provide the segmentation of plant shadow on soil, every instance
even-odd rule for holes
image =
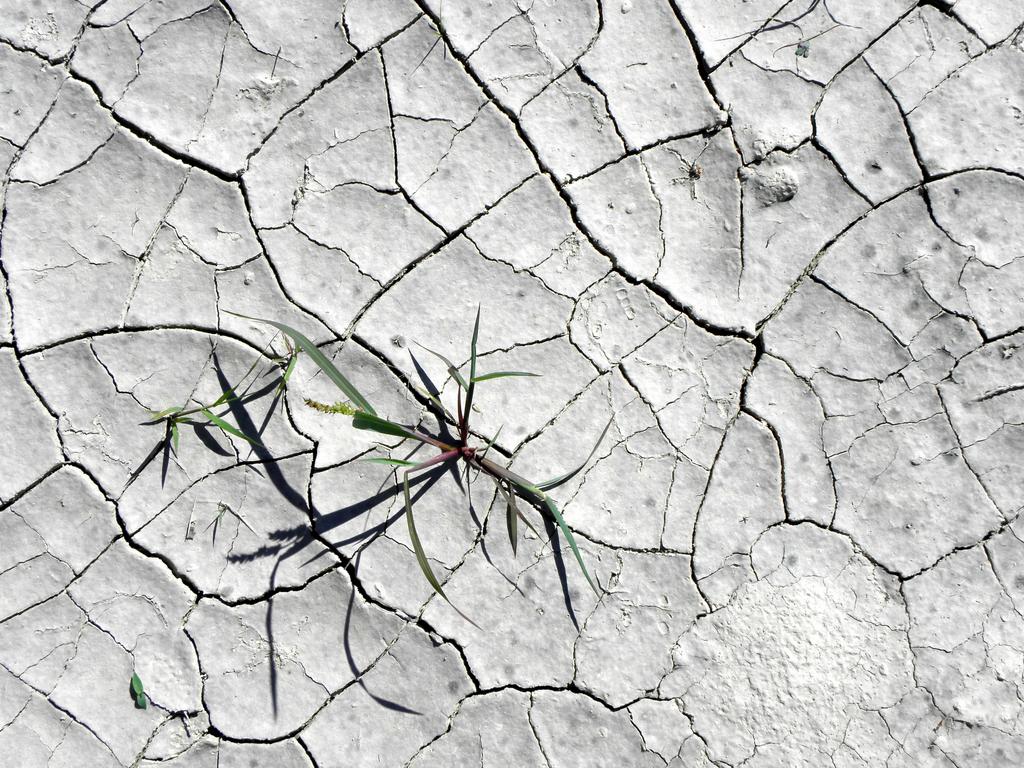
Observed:
[[[265,558],[274,558],[269,587],[271,595],[275,591],[278,568],[283,561],[299,555],[312,543],[332,530],[366,516],[382,504],[389,503],[403,491],[398,483],[380,489],[371,496],[324,514],[310,508],[305,491],[291,485],[267,448],[257,441],[251,447],[258,462],[248,465],[254,471],[264,470],[269,481],[289,504],[310,518],[311,526],[299,525],[270,532],[267,543],[250,552],[233,552],[226,556],[229,562],[248,562]],[[360,557],[360,551],[351,558],[341,555],[336,548],[351,544],[366,545],[382,534],[405,513],[403,508],[379,522],[327,547],[304,564],[310,563],[327,552],[338,554],[347,567],[352,584],[343,627],[343,643],[346,660],[355,681],[372,700],[384,708],[407,714],[422,714],[402,704],[377,695],[368,689],[361,676],[368,670],[359,668],[351,648],[351,626]],[[414,504],[447,474],[451,473],[468,500],[469,512],[481,530],[487,521],[480,519],[455,465],[440,466],[410,479]],[[559,532],[553,521],[542,515],[545,531],[552,544],[551,548],[567,614],[579,632],[580,626],[573,606]],[[247,436],[261,436],[277,409],[284,390],[277,390],[266,415],[258,424],[243,401],[234,398],[226,403],[240,430]],[[215,440],[208,426],[196,424],[194,428],[201,441],[216,453],[225,453],[225,449]],[[267,600],[266,628],[270,658],[274,659],[273,598]],[[269,667],[272,706],[275,717],[278,710],[279,685],[276,667],[272,662]],[[230,384],[215,354],[212,363],[220,385],[226,390]],[[440,439],[452,439],[446,424],[440,419]],[[492,563],[482,533],[479,539],[485,559]],[[274,381],[264,389],[268,395],[277,386]],[[164,467],[169,459],[169,451],[165,451]],[[421,378],[425,376],[417,363]]]

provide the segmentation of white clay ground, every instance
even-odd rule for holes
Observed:
[[[1024,4],[1010,0],[38,0],[0,0],[0,393],[0,765],[13,767],[324,768],[357,766],[991,768],[1024,765],[1024,278]],[[483,628],[476,629],[435,596],[419,571],[387,467],[365,462],[373,436],[304,406],[305,397],[333,403],[340,396],[304,357],[276,414],[268,396],[227,418],[249,430],[263,428],[264,450],[213,431],[184,430],[176,459],[154,461],[127,483],[163,435],[146,414],[194,398],[208,402],[245,371],[272,337],[267,327],[228,312],[279,319],[322,343],[382,413],[405,423],[423,419],[410,350],[437,379],[445,372],[415,341],[465,362],[476,305],[482,306],[481,368],[541,370],[545,378],[496,380],[480,389],[476,422],[528,478],[554,476],[583,459],[609,417],[613,428],[585,472],[555,493],[604,594],[591,593],[565,544],[526,534],[514,559],[498,504],[481,537],[464,495],[447,475],[416,503],[420,535],[450,598]],[[483,477],[471,487],[476,516],[485,516],[494,490]],[[137,710],[128,689],[136,672],[150,703]]]

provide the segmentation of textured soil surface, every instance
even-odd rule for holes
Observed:
[[[1024,765],[1024,106],[1024,3],[996,0],[0,0],[0,763],[15,766],[219,768],[481,767],[978,768]],[[419,535],[448,596],[479,628],[434,594],[419,570],[390,467],[361,460],[375,453],[374,435],[303,404],[340,398],[305,354],[284,393],[217,411],[263,441],[256,447],[215,427],[182,427],[178,451],[161,450],[165,429],[145,423],[153,411],[215,397],[263,355],[284,355],[283,338],[236,313],[285,321],[314,340],[388,418],[433,429],[413,357],[440,383],[446,367],[416,342],[464,364],[477,305],[482,306],[481,370],[539,370],[544,378],[506,378],[482,384],[473,418],[480,443],[504,426],[493,453],[529,479],[554,476],[581,462],[610,418],[610,432],[583,472],[553,493],[601,590],[591,592],[566,542],[529,507],[514,557],[492,483],[482,476],[466,490],[445,472],[416,488]]]

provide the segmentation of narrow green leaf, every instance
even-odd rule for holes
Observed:
[[[174,406],[162,410],[158,412],[151,412],[152,416],[151,417],[153,421],[158,421],[171,414],[179,412],[183,410],[183,408],[179,406]]]
[[[366,399],[320,350],[312,341],[298,331],[284,324],[275,321],[247,316],[228,312],[231,314],[271,325],[279,329],[292,339],[324,372],[348,398],[362,410],[372,415],[377,413]]]
[[[258,376],[254,377],[252,381],[247,384],[239,395],[237,390],[243,385],[256,370],[262,359],[262,356],[256,358],[247,370],[234,386],[228,385],[227,389],[211,404],[207,408],[214,408],[226,402],[233,401],[245,396],[260,377]],[[270,343],[264,349],[262,354],[266,354],[269,350],[273,343],[273,338]]]
[[[473,334],[472,336],[471,343],[470,375],[471,381],[476,375],[476,362],[481,310],[480,305],[478,305],[478,309],[476,315]]]
[[[479,626],[454,605],[444,592],[442,587],[431,569],[421,543],[415,526],[409,482],[409,472],[425,469],[458,458],[460,452],[456,450],[449,450],[437,455],[432,458],[414,465],[403,472],[403,489],[407,524],[410,537],[418,563],[425,577],[435,591],[461,616],[479,629]]]
[[[298,357],[297,353],[292,353],[290,356],[289,361],[282,376],[279,386],[279,391],[283,391],[295,368],[297,363]]]
[[[414,387],[415,391],[427,398],[438,410],[441,413],[450,420],[454,421],[454,418],[448,410],[440,401],[440,400],[428,391],[418,387]]]
[[[403,486],[406,516],[409,534],[412,542],[416,558],[420,568],[428,582],[437,593],[451,605],[451,602],[431,569],[417,532],[413,515],[408,473],[406,472],[403,478]]]
[[[224,403],[237,398],[234,387],[230,387],[222,393],[209,407],[212,408],[216,407]]]
[[[378,457],[362,459],[360,460],[370,463],[374,463],[402,467],[413,467],[417,465],[417,462],[390,458]]]
[[[475,391],[477,360],[477,349],[480,321],[480,306],[478,305],[470,349],[470,380],[469,385],[466,391],[466,397],[464,414],[467,427],[472,411],[473,396]]]
[[[526,518],[521,509],[516,509],[519,518],[530,530],[538,539],[543,539],[540,533],[534,525]]]
[[[518,371],[499,371],[472,377],[471,382],[475,383],[508,377],[539,377],[542,375],[537,373]]]
[[[502,424],[494,435],[486,444],[484,448],[480,453],[480,458],[484,459],[491,448],[497,440],[500,435],[504,425]]]
[[[466,381],[452,361],[442,354],[423,345],[418,342],[415,343],[426,351],[439,359],[446,365],[448,374],[457,382],[462,389],[467,389],[468,385]]]
[[[387,420],[373,414],[358,412],[353,416],[353,426],[357,429],[374,431],[380,433],[404,438],[415,437],[415,433],[407,427]]]
[[[179,427],[177,421],[172,421],[170,429],[171,431],[171,436],[173,451],[176,457],[178,455],[179,437]]]
[[[483,469],[497,479],[502,479],[523,491],[526,495],[534,498],[543,504],[558,525],[569,544],[580,567],[589,584],[596,594],[600,595],[584,564],[574,537],[552,499],[545,494],[541,488],[525,479],[516,473],[489,460],[483,459],[480,463]]]
[[[571,471],[565,474],[536,484],[539,489],[546,491],[553,489],[565,483],[579,473],[587,464],[596,452],[613,422],[614,416],[606,425],[591,451],[583,462]]]
[[[204,532],[212,527],[218,526],[225,514],[230,512],[232,516],[242,524],[252,533],[256,535],[255,531],[239,513],[235,511],[228,505],[222,502],[218,502],[218,513],[208,526],[204,530]],[[216,529],[214,535],[216,537]]]
[[[418,360],[410,349],[409,356],[419,377],[426,389],[414,388],[429,400],[442,416],[455,424],[455,418],[440,400],[440,392],[437,386],[432,380],[420,364]]]
[[[591,577],[584,563],[574,537],[564,520],[555,503],[547,495],[542,495],[542,499],[547,509],[551,513],[562,533],[565,537],[583,573],[594,593],[600,597],[601,594]]]
[[[510,480],[507,489],[502,486],[501,482],[497,482],[497,487],[507,499],[511,500],[513,508],[515,511],[519,520],[523,522],[538,539],[543,538],[541,534],[523,513],[521,509],[515,503],[514,481]],[[540,495],[532,492],[530,495],[536,496]]]
[[[254,445],[262,447],[260,442],[250,437],[215,414],[207,408],[202,408],[201,413],[212,423],[225,432],[245,440]]]
[[[506,491],[499,482],[497,486],[506,499],[506,521],[509,538],[514,557],[517,556],[518,524],[519,513],[515,503],[514,494]]]

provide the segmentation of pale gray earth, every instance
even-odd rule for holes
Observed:
[[[5,766],[203,768],[401,766],[980,768],[1024,765],[1024,116],[1024,3],[1013,0],[0,0],[0,393],[0,762]],[[591,593],[564,540],[524,531],[513,558],[500,503],[479,533],[495,490],[480,477],[469,501],[448,474],[417,502],[421,539],[449,596],[480,628],[435,596],[419,571],[388,467],[367,462],[374,436],[303,405],[304,397],[333,403],[339,394],[304,356],[275,412],[269,395],[225,417],[263,436],[258,450],[215,429],[183,429],[178,453],[144,463],[164,433],[144,424],[151,409],[213,398],[271,343],[270,327],[229,313],[271,317],[298,327],[325,349],[386,416],[411,424],[427,416],[410,350],[438,380],[445,370],[416,341],[464,363],[476,305],[483,307],[482,368],[545,371],[545,378],[495,380],[481,390],[475,424],[522,475],[540,479],[578,464],[610,418],[609,435],[583,472],[555,493],[602,593]],[[133,673],[143,681],[149,706],[137,709],[128,688]]]

